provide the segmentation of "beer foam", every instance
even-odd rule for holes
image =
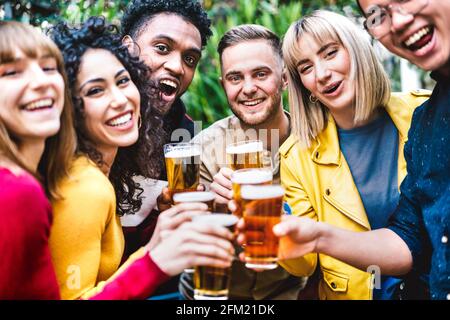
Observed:
[[[226,147],[226,153],[233,154],[242,154],[256,152],[262,152],[263,150],[263,145],[261,141],[252,141],[252,142],[235,145],[231,145]]]
[[[189,192],[175,193],[173,196],[173,200],[175,203],[186,202],[205,202],[210,201],[215,199],[215,195],[213,192],[199,191],[197,192]]]
[[[245,169],[234,171],[231,179],[233,183],[240,184],[260,184],[266,182],[271,181],[273,177],[273,173],[267,169],[253,168],[255,169]]]
[[[192,220],[194,223],[201,223],[219,225],[225,227],[230,227],[238,223],[238,218],[235,216],[230,214],[216,213],[211,213],[213,214],[209,214],[197,216],[193,217]]]
[[[247,200],[256,200],[276,198],[284,196],[284,189],[279,185],[266,185],[258,186],[248,185],[244,185],[241,189],[241,198]]]
[[[185,158],[189,157],[200,156],[201,154],[201,150],[195,147],[191,147],[193,148],[176,148],[165,153],[165,158]]]

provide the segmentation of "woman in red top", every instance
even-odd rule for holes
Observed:
[[[51,208],[44,191],[37,179],[41,178],[47,181],[48,188],[47,192],[50,197],[57,197],[56,181],[67,172],[67,166],[74,150],[75,143],[70,108],[63,108],[68,99],[64,92],[64,72],[62,56],[56,46],[51,41],[29,26],[15,22],[0,22],[0,218],[0,299],[59,299],[59,292],[49,252],[48,241],[52,217]],[[38,177],[37,170],[46,145],[50,155],[41,167],[42,177]]]

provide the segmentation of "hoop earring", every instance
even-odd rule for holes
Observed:
[[[314,104],[317,103],[318,99],[318,98],[314,96],[311,94],[310,93],[309,100],[310,102]]]
[[[141,128],[142,124],[141,114],[140,116],[139,114],[138,123],[138,130]]]

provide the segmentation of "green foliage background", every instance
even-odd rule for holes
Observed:
[[[205,126],[230,114],[226,97],[219,82],[220,70],[216,49],[220,38],[228,29],[239,24],[252,23],[264,25],[281,36],[285,33],[291,23],[303,15],[320,8],[330,9],[338,12],[358,15],[355,0],[305,0],[301,1],[271,0],[224,0],[220,1],[204,0],[203,4],[212,20],[212,27],[213,35],[204,51],[195,76],[189,89],[183,97],[188,109],[188,113],[196,120],[201,120]],[[0,7],[7,18],[25,21],[45,28],[59,20],[63,20],[73,23],[79,23],[94,15],[103,15],[112,23],[119,23],[121,16],[129,1],[94,0],[82,0],[60,1],[53,0],[33,1],[0,1]]]

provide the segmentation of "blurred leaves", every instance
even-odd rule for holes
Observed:
[[[203,121],[204,125],[208,125],[219,119],[231,114],[226,98],[219,80],[220,74],[218,55],[216,50],[219,40],[228,29],[240,24],[252,23],[264,25],[282,37],[291,23],[307,13],[320,8],[346,13],[348,15],[357,15],[357,6],[355,0],[305,0],[301,1],[275,0],[203,0],[203,4],[212,20],[212,28],[213,34],[205,49],[197,71],[190,87],[183,97],[189,113],[194,119]],[[25,21],[44,28],[61,20],[71,23],[79,23],[94,15],[104,15],[111,23],[119,24],[121,16],[130,0],[80,0],[60,1],[54,0],[26,1],[22,0],[10,1],[0,0],[0,9],[7,18]]]

